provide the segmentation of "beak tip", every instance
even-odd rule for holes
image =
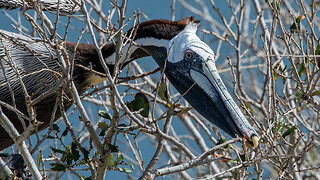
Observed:
[[[259,144],[260,139],[257,135],[253,134],[255,135],[252,135],[251,140],[253,144],[253,148],[256,148]]]

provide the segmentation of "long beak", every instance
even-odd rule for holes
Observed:
[[[231,97],[223,83],[218,73],[213,60],[209,57],[205,60],[198,56],[191,60],[183,60],[175,63],[167,62],[165,72],[172,85],[177,89],[192,106],[197,111],[203,116],[217,126],[230,135],[234,137],[237,135],[241,137],[244,137],[249,140],[254,147],[258,147],[259,139],[257,134],[247,120]],[[166,49],[164,48],[145,47],[152,56],[155,59],[159,66],[163,68],[167,53]]]
[[[214,105],[213,113],[215,113],[214,117],[205,117],[207,118],[223,130],[229,134],[234,137],[237,135],[241,137],[245,137],[247,139],[252,143],[254,147],[258,146],[259,139],[256,132],[249,123],[241,111],[228,92],[217,71],[214,61],[210,57],[205,61],[201,61],[201,65],[190,69],[190,76],[197,84],[210,98]]]

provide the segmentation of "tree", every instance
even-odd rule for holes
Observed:
[[[237,138],[232,139],[207,121],[191,108],[168,82],[158,69],[144,66],[144,62],[133,62],[121,73],[118,68],[113,74],[107,73],[108,81],[96,86],[80,97],[69,78],[68,73],[64,75],[69,83],[76,104],[71,111],[65,112],[60,123],[52,125],[50,129],[38,133],[28,140],[28,149],[20,150],[35,179],[42,177],[76,177],[80,179],[102,179],[114,176],[117,171],[131,179],[142,179],[168,176],[175,179],[208,178],[229,178],[264,179],[268,177],[286,179],[315,179],[319,176],[319,126],[320,92],[319,88],[320,48],[318,36],[319,30],[319,19],[316,14],[319,9],[319,3],[313,0],[309,1],[270,0],[264,1],[255,0],[225,1],[214,2],[187,0],[171,0],[171,8],[166,12],[171,13],[171,20],[175,20],[178,11],[190,13],[201,20],[200,35],[215,51],[219,69],[242,109],[260,134],[261,142],[256,150],[247,145],[243,139]],[[85,37],[98,48],[101,44],[112,42],[116,44],[117,60],[126,54],[120,53],[126,44],[134,43],[122,36],[130,26],[142,21],[148,17],[143,11],[136,10],[132,15],[127,10],[127,0],[106,2],[91,0],[73,1],[75,14],[71,15],[63,11],[57,13],[54,8],[52,12],[44,12],[46,4],[39,5],[36,1],[29,1],[28,7],[35,10],[25,11],[23,7],[15,17],[5,13],[11,19],[17,30],[39,37],[53,47],[59,55],[59,61],[63,62],[66,54],[66,48],[59,44],[59,40],[64,40],[72,33],[73,21],[80,19],[83,23],[79,43]],[[67,22],[65,28],[60,26],[59,22]],[[28,21],[19,21],[21,15]]]

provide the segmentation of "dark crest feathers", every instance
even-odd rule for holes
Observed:
[[[171,39],[183,30],[188,23],[192,22],[197,24],[201,21],[194,19],[194,17],[193,16],[177,21],[170,21],[161,19],[159,20],[154,20],[143,22],[137,25],[136,26],[137,30],[135,38],[134,37],[135,40],[141,38],[152,37],[158,39],[166,39],[170,40]],[[129,34],[134,29],[132,28],[126,33]]]

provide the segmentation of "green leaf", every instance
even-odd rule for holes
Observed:
[[[282,134],[283,139],[284,138],[289,135],[293,133],[296,129],[296,127],[292,127],[290,128]]]
[[[296,97],[301,98],[301,91],[299,90],[297,90]]]
[[[114,158],[112,153],[110,153],[108,160],[108,166],[109,168],[113,166],[114,165],[113,161],[113,157]]]
[[[63,154],[63,155],[60,160],[60,161],[65,162],[66,162],[67,158],[67,155],[69,154]]]
[[[128,173],[132,173],[133,171],[131,169],[124,167],[123,170],[124,168],[124,172]]]
[[[296,98],[297,103],[300,103],[301,99],[301,91],[299,90],[298,89],[296,94],[297,100]]]
[[[105,123],[107,122],[98,122],[98,125],[97,125],[100,129],[104,131],[108,129],[110,127]]]
[[[42,156],[41,153],[37,156],[37,166],[40,166]]]
[[[284,128],[285,122],[283,118],[275,119],[276,118],[271,118],[271,122],[274,123],[276,120],[276,123],[274,127],[272,127],[272,131],[273,133],[278,135],[280,132],[280,134],[282,133]]]
[[[133,171],[131,169],[124,167],[125,168],[121,167],[118,167],[118,171],[121,172],[132,173]]]
[[[272,71],[273,77],[275,81],[279,78],[278,77],[277,73],[273,70]]]
[[[317,45],[315,52],[315,55],[320,55],[320,45]]]
[[[239,156],[242,162],[246,161],[246,157],[245,154],[239,154]],[[230,160],[229,162],[233,162],[234,163],[235,162],[239,162],[240,161],[238,157],[234,160]]]
[[[53,130],[59,132],[60,132],[60,129],[58,125],[57,124],[53,124],[52,127]]]
[[[84,161],[87,162],[89,161],[89,156],[90,152],[84,148],[82,148],[82,152],[84,156]]]
[[[78,148],[76,144],[77,143],[72,142],[71,148],[71,152],[73,156],[73,160],[75,161],[79,160],[80,156],[80,154],[78,150]]]
[[[220,138],[222,139],[218,139],[218,141],[216,145],[222,144],[228,141],[228,139],[226,139]]]
[[[100,117],[105,118],[111,120],[111,118],[109,114],[105,111],[104,110],[100,110],[99,109],[98,114]]]
[[[168,102],[168,98],[169,100],[168,96],[168,92],[166,83],[162,82],[163,83],[160,83],[158,92],[157,92],[160,98],[161,99],[167,102]]]
[[[121,123],[117,125],[119,126],[117,127],[127,127],[129,126],[123,123]]]
[[[261,137],[261,141],[260,142],[264,144],[265,144],[269,143],[268,139],[265,137]]]
[[[245,154],[239,154],[240,157],[242,161],[246,161],[246,157]]]
[[[254,116],[253,109],[250,104],[249,104],[246,102],[244,102],[245,107],[247,108],[252,116]]]
[[[232,159],[227,162],[231,163],[237,163],[238,162],[238,158],[234,160]]]
[[[88,177],[84,176],[80,176],[85,180],[92,180],[92,177],[90,176]]]
[[[54,163],[52,164],[51,165],[51,169],[55,171],[65,171],[66,170],[66,166],[62,165],[63,164]]]
[[[193,108],[191,107],[185,107],[187,108],[183,108],[179,110],[176,110],[174,111],[177,115],[184,114],[191,110]]]
[[[124,169],[122,167],[118,167],[118,171],[123,172],[124,172]]]
[[[66,161],[67,165],[71,166],[69,165],[71,165],[73,160],[74,160],[74,157],[72,153],[68,153],[66,156]]]
[[[301,20],[305,18],[303,15],[298,16],[295,21],[296,22],[292,22],[294,23],[290,26],[290,31],[291,33],[298,32],[300,31],[301,27],[300,26]]]
[[[140,115],[142,115],[144,117],[148,117],[149,113],[149,101],[145,94],[141,93],[137,93],[133,101],[127,104],[128,108],[133,112],[140,111]]]
[[[105,134],[106,130],[110,127],[104,122],[98,122],[98,125],[97,126],[101,129],[101,133],[100,131],[99,136],[105,136]]]
[[[108,146],[112,153],[113,152],[119,152],[119,147],[114,145],[110,143],[108,143]]]
[[[282,133],[285,125],[285,122],[283,118],[280,118],[277,125],[279,126],[277,126],[278,132]]]
[[[312,92],[312,96],[315,96],[320,95],[320,90],[319,90]]]
[[[282,69],[282,73],[284,73],[286,71],[287,67],[287,65],[284,65],[286,66]]]
[[[130,164],[131,169],[134,170],[135,170],[134,165],[132,164]]]
[[[274,8],[278,8],[277,9],[280,14],[281,9],[280,4],[277,0],[276,5],[277,6],[274,6],[274,2],[275,1],[271,2],[271,6]]]
[[[115,161],[114,160],[114,164],[116,164],[116,165],[120,163],[122,161],[123,157],[122,153],[118,153],[118,155]]]
[[[302,74],[305,73],[305,65],[304,61],[303,61],[300,66],[298,70],[298,74],[300,78]]]
[[[315,52],[315,55],[320,55],[320,45],[317,45]],[[318,68],[320,68],[320,58],[319,57],[315,58],[317,59]]]
[[[67,146],[66,149],[63,154],[62,158],[60,160],[63,162],[67,162],[68,165],[71,165],[72,161],[73,158],[71,153],[70,152],[70,146]]]
[[[99,136],[105,136],[106,131],[104,131],[102,130],[99,134]]]
[[[53,152],[56,153],[66,154],[66,152],[62,150],[51,147],[50,147]]]
[[[63,137],[67,135],[69,131],[67,127],[66,127],[61,136]]]
[[[271,119],[271,123],[274,123],[275,122],[275,118],[273,116]]]
[[[42,135],[40,136],[45,137],[48,139],[55,139],[55,137],[51,135],[49,135],[46,137],[46,135]]]

